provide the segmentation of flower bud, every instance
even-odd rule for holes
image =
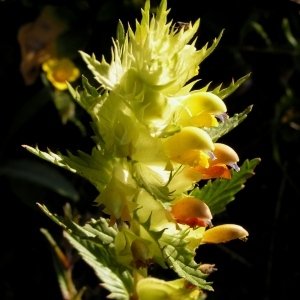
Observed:
[[[137,284],[136,290],[139,300],[171,300],[178,299],[193,300],[197,300],[201,292],[198,288],[190,284],[187,284],[186,280],[182,278],[170,281],[166,281],[154,278],[148,277],[150,278],[145,278],[140,280]]]
[[[209,162],[209,165],[212,166],[219,164],[224,164],[233,167],[237,172],[239,169],[236,163],[240,160],[237,154],[232,148],[227,145],[220,143],[214,143],[214,148],[215,146],[214,152],[213,152],[216,158],[217,159],[212,160],[212,158]]]
[[[205,227],[209,224],[211,224],[212,215],[208,206],[202,201],[196,198],[189,196],[176,201],[172,207],[171,212],[177,222],[182,224],[186,224],[194,228],[194,227],[198,226]]]
[[[107,200],[105,202],[105,211],[112,215],[117,219],[121,217],[123,209],[127,202],[125,191],[120,188],[116,186],[115,186],[106,191],[106,196]]]
[[[179,123],[183,126],[189,126],[204,127],[217,126],[218,123],[214,115],[220,115],[224,114],[227,110],[226,106],[221,98],[214,94],[210,92],[196,92],[187,97],[182,103],[183,107],[182,112],[180,116]]]
[[[164,144],[164,148],[168,157],[172,160],[181,164],[194,166],[193,165],[198,163],[204,157],[200,157],[200,151],[209,152],[214,150],[214,145],[209,135],[203,130],[199,128],[193,127],[184,127],[181,131],[165,139]]]
[[[199,267],[199,269],[202,273],[210,275],[208,274],[210,274],[218,270],[217,269],[216,267],[215,269],[215,264],[201,264]]]
[[[133,258],[133,263],[137,269],[142,268],[147,268],[150,264],[154,263],[153,259],[149,258],[149,250],[148,246],[142,241],[137,239],[131,243],[131,251]]]
[[[220,114],[226,112],[227,110],[226,106],[223,100],[216,95],[210,92],[197,92],[192,94],[184,100],[183,104],[185,109],[188,113],[191,116],[195,116],[203,113],[216,114]]]
[[[249,234],[248,233],[244,228],[238,225],[234,224],[223,224],[225,225],[221,225],[214,227],[213,227],[207,230],[203,233],[202,242],[203,243],[223,243],[236,239],[240,239],[244,241],[246,241]]]

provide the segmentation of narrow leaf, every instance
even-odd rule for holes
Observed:
[[[251,24],[254,29],[261,37],[263,39],[267,46],[272,46],[272,41],[270,39],[268,35],[262,26],[258,23],[253,21],[252,23],[251,21]]]
[[[219,123],[218,127],[203,128],[210,136],[212,138],[213,142],[215,142],[222,136],[226,134],[236,127],[245,119],[252,109],[252,105],[245,110],[241,113],[239,114],[235,114],[235,115],[224,122],[223,123]]]
[[[95,146],[92,151],[92,155],[87,154],[81,151],[78,151],[78,156],[73,155],[72,153],[68,152],[68,156],[65,156],[60,153],[56,154],[48,150],[48,153],[39,150],[38,147],[34,148],[26,145],[23,145],[27,150],[36,155],[52,163],[75,173],[77,173],[91,182],[100,192],[103,190],[110,179],[111,171],[116,161],[111,155],[106,152],[98,150]]]
[[[291,30],[289,20],[286,18],[285,17],[282,21],[282,28],[284,33],[287,40],[293,47],[297,48],[299,44],[298,45],[298,41],[295,38]]]
[[[119,48],[123,48],[122,47],[125,41],[125,30],[123,25],[121,21],[119,19],[119,22],[117,28],[117,39]]]
[[[215,89],[212,92],[218,96],[222,99],[226,98],[227,97],[231,94],[247,80],[251,74],[252,73],[249,73],[236,81],[236,82],[232,79],[230,86],[221,90],[220,91],[221,85],[219,86]]]

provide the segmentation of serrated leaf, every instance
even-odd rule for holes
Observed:
[[[138,185],[146,190],[154,199],[158,199],[166,201],[170,201],[169,194],[169,190],[167,186],[163,184],[163,179],[159,177],[159,175],[145,165],[142,164],[138,162],[134,162],[133,165],[133,176],[136,181],[137,181]]]
[[[222,30],[218,37],[214,39],[212,45],[206,50],[207,45],[204,47],[205,49],[204,55],[203,56],[202,61],[210,55],[215,49],[219,43],[223,34],[224,30]],[[202,51],[203,47],[202,49],[199,51]]]
[[[110,227],[106,219],[102,218],[98,220],[91,219],[86,225],[81,226],[69,219],[52,214],[45,206],[38,204],[45,214],[64,229],[64,235],[70,243],[79,253],[85,262],[91,266],[100,280],[103,281],[103,286],[111,292],[110,297],[118,299],[129,299],[129,294],[132,289],[133,280],[130,272],[117,261],[113,240],[118,230],[114,227]]]
[[[47,216],[60,226],[65,230],[80,237],[82,239],[89,239],[92,241],[103,244],[108,244],[112,243],[114,238],[116,234],[116,229],[113,227],[109,227],[106,220],[104,218],[100,218],[96,221],[97,220],[92,219],[83,226],[79,225],[68,218],[59,216],[50,212],[45,205],[42,205],[38,203],[37,204]]]
[[[78,104],[89,113],[94,121],[95,121],[96,117],[94,116],[96,115],[98,110],[94,108],[98,106],[105,101],[108,96],[108,93],[104,91],[104,92],[100,94],[94,87],[90,85],[87,79],[83,76],[82,77],[83,91],[78,92],[78,89],[74,89],[69,83],[67,83],[69,91],[71,95]]]
[[[233,114],[235,115],[222,123],[219,123],[218,127],[202,128],[205,131],[209,134],[213,141],[214,142],[215,142],[222,136],[226,134],[239,125],[247,116],[251,111],[253,106],[251,105],[245,110],[241,113],[237,114]]]
[[[165,257],[168,264],[180,277],[185,278],[189,282],[201,289],[212,291],[211,282],[207,282],[206,279],[207,275],[203,273],[199,270],[199,265],[194,260],[194,253],[189,250],[187,246],[188,242],[185,241],[185,237],[186,237],[190,229],[186,229],[172,235],[164,234],[160,240],[166,244],[163,247],[163,252]]]
[[[101,62],[99,62],[94,54],[91,56],[86,53],[79,51],[83,59],[93,74],[95,79],[101,84],[101,87],[107,90],[114,90],[115,85],[119,83],[124,71],[122,67],[121,57],[117,46],[114,41],[114,46],[111,52],[112,56],[112,59],[109,65],[103,56]]]
[[[87,91],[90,96],[91,94],[91,96],[96,98],[99,97],[99,94],[96,88],[95,88],[89,84],[88,79],[84,76],[82,76],[82,82],[83,88]]]
[[[102,286],[109,290],[110,294],[107,298],[111,298],[123,300],[128,300],[130,297],[130,293],[132,290],[133,279],[128,270],[124,270],[126,269],[120,265],[119,267],[113,266],[113,260],[117,261],[116,258],[112,257],[108,260],[103,259],[103,249],[100,245],[95,243],[88,240],[82,240],[77,236],[65,233],[65,237],[69,242],[79,253],[82,258],[89,266],[93,268],[97,277],[103,282]]]
[[[231,172],[232,176],[231,179],[217,179],[213,181],[209,180],[205,186],[201,188],[202,189],[197,188],[192,191],[190,195],[199,199],[200,199],[208,205],[212,214],[220,213],[226,209],[226,205],[235,199],[235,194],[244,188],[244,184],[248,178],[254,175],[254,169],[261,160],[259,158],[255,158],[250,161],[246,160],[240,168],[240,171],[238,172],[232,170]]]
[[[144,233],[142,229],[139,235],[147,240],[147,241],[151,241],[152,244],[151,247],[154,252],[153,253],[153,257],[156,262],[163,268],[167,268],[164,258],[162,256],[161,250],[160,246],[159,241],[163,234],[165,230],[166,229],[164,229],[157,231],[151,230],[152,216],[152,212],[151,212],[148,218],[145,222],[140,222],[140,226],[144,229]],[[134,215],[134,219],[138,219],[137,215],[135,210]]]
[[[220,90],[222,85],[220,85],[211,92],[215,94],[218,96],[222,99],[226,98],[227,97],[231,94],[239,87],[250,77],[251,73],[248,74],[239,79],[235,82],[233,78],[232,81],[230,85],[228,87],[221,90]]]
[[[48,153],[39,150],[38,147],[34,148],[26,145],[23,145],[27,150],[36,155],[52,163],[70,171],[76,173],[90,181],[101,193],[109,181],[111,176],[111,172],[113,167],[116,162],[116,159],[106,152],[98,150],[95,146],[92,151],[92,155],[87,154],[81,151],[78,151],[78,156],[73,155],[72,153],[68,151],[68,156],[65,156],[60,153],[56,154],[48,150]]]

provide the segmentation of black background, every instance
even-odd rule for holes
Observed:
[[[244,189],[236,195],[236,200],[229,204],[225,212],[214,217],[214,224],[231,223],[239,224],[248,230],[250,235],[247,242],[235,241],[219,246],[208,245],[199,247],[196,258],[199,262],[216,264],[217,271],[210,276],[215,291],[208,294],[208,300],[255,299],[259,300],[292,299],[297,296],[300,277],[299,264],[299,224],[299,130],[282,120],[289,110],[293,112],[292,121],[298,124],[300,108],[299,49],[295,49],[288,44],[281,26],[282,18],[288,19],[296,39],[300,38],[300,5],[290,1],[213,1],[169,0],[167,6],[171,8],[170,20],[185,22],[201,19],[197,43],[198,48],[218,36],[221,30],[226,29],[218,47],[201,65],[199,75],[199,87],[212,81],[212,87],[224,82],[224,86],[251,72],[251,77],[246,83],[225,101],[230,115],[241,112],[252,104],[253,110],[242,124],[221,139],[234,148],[239,155],[241,164],[244,160],[260,157],[261,161],[255,170],[255,175],[247,181]],[[77,13],[79,21],[92,27],[91,35],[84,51],[99,57],[103,54],[109,58],[111,42],[119,19],[125,24],[130,23],[134,28],[134,18],[140,19],[140,8],[132,5],[130,1],[113,1],[102,11],[106,1],[88,1],[89,9],[82,11],[75,5],[76,1],[18,1],[9,0],[0,2],[0,87],[1,165],[16,159],[37,160],[19,145],[26,144],[48,147],[52,150],[81,150],[89,152],[93,144],[89,137],[80,137],[77,127],[71,124],[62,125],[53,104],[49,102],[8,140],[6,136],[22,106],[42,88],[40,79],[31,87],[24,85],[19,71],[20,53],[16,37],[19,27],[35,18],[42,4],[66,5]],[[0,177],[1,191],[1,213],[0,298],[5,300],[16,299],[62,299],[52,264],[49,245],[38,229],[42,227],[49,229],[56,238],[60,239],[61,230],[56,225],[35,207],[35,194],[42,193],[35,185],[28,185],[26,189],[31,191],[32,203],[24,202],[16,190],[25,182],[13,181],[3,173]],[[89,281],[84,299],[103,299],[105,295],[92,272],[84,263],[78,262],[74,270],[74,281],[79,287]],[[97,210],[91,206],[97,192],[89,184],[60,169],[63,175],[78,183],[82,200],[78,205],[78,210],[84,215],[97,215]],[[44,195],[45,203],[55,196],[55,201],[49,204],[57,213],[61,213],[62,204],[67,200],[48,191]],[[252,20],[261,24],[272,42],[272,47],[267,47],[264,41],[250,26]],[[288,103],[281,102],[287,87],[293,92],[292,100]],[[273,157],[276,149],[280,155],[280,162]],[[83,114],[82,118],[88,124],[89,118]],[[152,6],[159,2],[152,1]]]

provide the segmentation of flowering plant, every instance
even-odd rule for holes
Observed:
[[[83,90],[73,88],[68,84],[69,90],[73,97],[91,116],[95,145],[90,155],[78,150],[78,155],[47,152],[28,146],[23,146],[38,156],[87,179],[98,189],[99,195],[94,202],[102,209],[103,217],[91,220],[82,227],[74,221],[51,213],[44,205],[38,204],[47,215],[65,229],[65,236],[82,257],[94,270],[106,289],[110,291],[109,298],[138,300],[157,299],[201,299],[204,292],[213,290],[211,283],[205,279],[213,268],[195,262],[196,249],[204,243],[221,243],[236,239],[247,240],[248,232],[242,226],[231,224],[213,226],[212,221],[214,215],[221,212],[243,186],[247,178],[252,174],[260,159],[247,160],[239,167],[239,157],[233,149],[217,140],[242,122],[250,111],[251,106],[241,113],[229,116],[224,99],[237,89],[250,75],[246,75],[226,88],[221,85],[210,91],[209,84],[197,90],[192,90],[197,80],[191,81],[198,73],[200,63],[215,49],[222,35],[215,39],[209,48],[207,43],[202,49],[196,50],[196,40],[191,41],[199,26],[199,20],[192,24],[173,24],[167,21],[168,12],[166,0],[162,0],[155,16],[150,17],[150,2],[146,1],[141,22],[136,22],[135,33],[129,25],[127,33],[120,22],[117,31],[117,39],[113,41],[111,64],[104,59],[100,60],[81,51],[81,56],[101,87],[94,88],[83,75],[82,80]],[[170,281],[152,277],[149,271],[155,263],[163,269],[172,268],[178,275],[178,279]],[[198,182],[208,180],[201,188]]]

